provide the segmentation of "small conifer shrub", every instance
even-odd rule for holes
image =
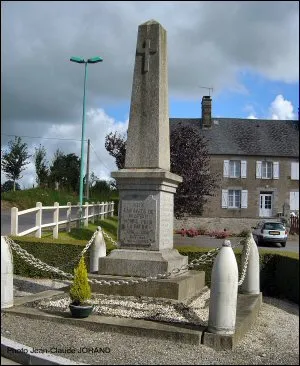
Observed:
[[[78,265],[74,270],[74,278],[73,283],[70,289],[70,296],[73,305],[81,305],[91,298],[91,288],[88,282],[88,278],[87,271],[84,259],[84,257],[82,256]]]

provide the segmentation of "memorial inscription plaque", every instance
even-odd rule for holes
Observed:
[[[121,220],[119,233],[120,233],[119,239],[121,246],[150,246],[155,243],[157,230],[157,202],[152,196],[144,199],[135,200],[129,199],[123,199],[121,202]]]

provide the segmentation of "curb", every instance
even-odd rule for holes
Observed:
[[[1,336],[1,356],[13,361],[17,362],[23,365],[87,365],[84,363],[80,363],[58,356],[46,353],[42,353],[40,354],[35,352],[32,347],[27,346],[9,339],[5,337]]]

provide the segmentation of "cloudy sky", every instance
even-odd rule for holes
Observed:
[[[191,1],[141,2],[78,1],[74,2],[2,1],[1,6],[1,148],[5,149],[9,140],[18,135],[27,143],[31,152],[40,144],[46,147],[48,161],[52,160],[53,154],[57,148],[66,153],[80,154],[84,65],[69,62],[71,56],[91,57],[100,55],[104,62],[88,66],[86,138],[90,138],[92,144],[90,170],[103,179],[109,178],[110,172],[116,170],[114,159],[109,156],[104,147],[104,138],[111,131],[126,132],[128,121],[138,25],[155,18],[167,30],[168,44],[169,86],[169,117],[201,117],[201,97],[207,94],[207,90],[200,87],[213,87],[213,116],[221,117],[276,119],[298,119],[299,95],[299,1],[257,2],[195,2]],[[34,165],[30,164],[20,182],[22,188],[31,187],[35,180]]]

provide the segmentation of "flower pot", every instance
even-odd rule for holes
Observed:
[[[69,307],[73,318],[84,318],[88,317],[91,313],[93,309],[93,305],[78,305],[70,304]]]

